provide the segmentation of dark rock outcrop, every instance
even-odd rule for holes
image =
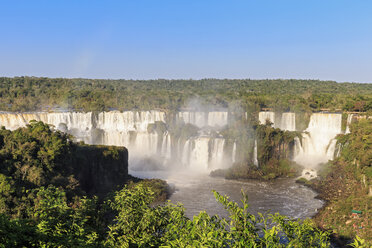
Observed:
[[[78,145],[76,148],[76,155],[74,159],[74,174],[83,190],[89,195],[103,195],[113,190],[117,189],[118,186],[122,186],[128,180],[128,150],[124,147],[89,145]]]

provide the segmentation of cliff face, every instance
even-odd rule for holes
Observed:
[[[117,186],[123,185],[126,181],[128,177],[128,150],[124,147],[103,146],[91,145],[78,145],[76,148],[76,155],[73,167],[74,174],[78,180],[82,189],[91,195],[92,194],[103,195],[117,188]]]

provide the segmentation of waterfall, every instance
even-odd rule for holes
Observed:
[[[332,160],[334,158],[335,152],[337,141],[336,139],[332,139],[329,145],[326,150],[326,156],[328,160]]]
[[[207,116],[205,112],[193,112],[183,111],[178,113],[178,118],[179,120],[183,120],[186,124],[188,123],[196,126],[200,128],[206,126],[208,122],[207,121]]]
[[[163,134],[162,146],[161,151],[162,156],[164,156],[167,160],[171,159],[171,138],[169,133],[167,132]]]
[[[226,168],[224,158],[224,151],[225,139],[221,138],[215,138],[212,140],[211,155],[211,159],[209,164],[209,168],[217,169],[218,168]]]
[[[281,114],[281,116],[277,117],[281,119],[276,120],[276,116],[274,112],[266,111],[263,111],[259,112],[259,120],[260,124],[266,124],[266,120],[268,120],[273,123],[273,127],[278,128],[282,130],[292,131],[296,131],[296,124],[295,113],[291,112],[285,112]]]
[[[287,112],[285,113],[283,113],[281,117],[281,124],[279,128],[283,130],[292,131],[296,131],[296,124],[295,113]]]
[[[294,148],[294,157],[292,159],[299,155],[299,154],[303,154],[304,153],[302,145],[300,139],[297,137],[295,137],[294,140],[295,145]],[[303,134],[303,136],[306,135],[308,134]]]
[[[316,113],[311,116],[309,125],[303,134],[302,143],[302,149],[296,149],[297,154],[294,159],[297,162],[308,167],[313,168],[320,163],[324,163],[333,158],[334,151],[335,147],[335,143],[334,139],[337,134],[341,133],[341,125],[342,115],[340,114]],[[300,145],[298,139],[296,142],[296,148]]]
[[[148,124],[156,123],[154,122],[159,121],[165,122],[165,113],[158,111],[142,111],[138,112],[134,111],[127,111],[123,112],[115,111],[109,112],[102,112],[98,114],[97,128],[109,131],[109,130],[124,131],[129,132],[127,131],[147,132],[147,128]]]
[[[200,134],[191,138],[185,142],[172,136],[167,132],[161,135],[156,133],[149,133],[147,129],[148,125],[160,121],[166,123],[165,112],[159,111],[111,111],[96,114],[75,112],[47,113],[43,112],[27,113],[0,113],[0,125],[12,130],[26,126],[31,120],[42,121],[52,125],[57,129],[75,136],[77,140],[82,140],[89,144],[95,144],[125,146],[129,149],[130,159],[142,158],[147,156],[163,158],[163,162],[172,160],[172,164],[183,164],[191,168],[203,171],[213,168],[225,168],[226,164],[230,165],[231,161],[236,162],[237,154],[236,142],[233,145],[231,157],[229,153],[228,160],[224,156],[225,139],[212,137]],[[310,168],[333,158],[336,144],[334,137],[341,132],[341,114],[316,113],[311,116],[309,125],[303,134],[302,145],[299,138],[295,138],[294,160]],[[209,126],[215,128],[223,127],[228,124],[228,111],[194,112],[181,111],[177,115],[177,120],[203,127]],[[282,113],[281,118],[275,121],[275,112],[259,112],[259,121],[264,124],[268,118],[276,126],[284,130],[296,130],[294,113]],[[257,166],[257,141],[256,139],[253,154],[253,163]],[[347,122],[347,128],[346,132],[350,132],[349,128],[353,115],[349,114]]]
[[[194,147],[191,152],[189,164],[189,168],[192,170],[203,173],[208,171],[209,163],[209,142],[210,138],[208,137],[198,137],[193,140],[194,144]]]
[[[69,130],[73,129],[77,129],[80,131],[87,131],[92,129],[93,125],[93,120],[91,111],[87,113],[69,112],[63,112],[61,113],[4,113],[0,114],[0,125],[4,126],[10,130],[14,130],[20,127],[25,127],[31,120],[42,121],[53,126],[58,129],[59,127],[63,128],[67,128]]]
[[[235,141],[233,145],[232,156],[232,162],[235,163],[236,161],[236,143]]]
[[[93,144],[107,145],[120,146],[131,147],[130,141],[131,139],[130,138],[131,134],[128,132],[122,132],[113,130],[111,131],[103,131],[101,137],[101,139],[94,142],[96,143]]]
[[[157,154],[158,148],[157,150],[158,140],[158,134],[156,133],[152,133],[140,132],[138,133],[137,133],[135,141],[134,146],[132,149],[132,153],[135,153],[135,155],[143,154],[145,150],[147,156],[156,155],[160,155],[158,154]]]
[[[275,114],[276,113],[272,112],[262,111],[264,112],[259,112],[259,122],[262,124],[266,124],[266,120],[268,120],[274,124],[275,126]]]
[[[354,114],[348,114],[347,121],[346,129],[345,134],[351,133],[350,132],[350,127]]]
[[[223,111],[218,112],[214,111],[216,112],[208,112],[208,126],[215,127],[222,127],[228,124],[228,112],[221,112]]]
[[[180,111],[177,116],[178,122],[190,123],[200,128],[208,126],[218,128],[218,127],[222,127],[228,124],[228,112],[226,111],[222,111],[202,112],[198,112]]]
[[[254,148],[254,152],[253,161],[254,165],[258,167],[259,165],[257,155],[257,140],[255,140]]]
[[[165,112],[157,111],[112,111],[95,114],[91,113],[73,112],[48,113],[44,112],[26,113],[0,113],[0,125],[12,130],[26,126],[31,120],[42,121],[53,126],[59,130],[73,135],[79,141],[81,140],[88,144],[123,146],[127,147],[129,151],[129,160],[131,165],[154,159],[158,163],[173,165],[183,164],[187,167],[199,171],[205,171],[214,168],[218,168],[225,167],[231,164],[231,160],[226,164],[224,154],[225,138],[214,138],[201,134],[186,141],[173,137],[167,131],[162,134],[154,132],[148,132],[147,126],[158,121],[166,122]],[[201,127],[210,126],[214,128],[218,128],[227,125],[228,121],[228,112],[224,111],[204,112],[188,112],[184,111],[178,113],[178,118]],[[236,146],[233,151],[235,160],[236,154]]]
[[[190,159],[191,154],[190,153],[192,149],[191,145],[190,140],[187,140],[184,145],[182,153],[182,160],[181,160],[183,165],[185,166],[189,165]]]

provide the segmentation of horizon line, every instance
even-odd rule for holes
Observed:
[[[372,82],[368,82],[346,81],[340,81],[328,79],[320,79],[298,78],[269,78],[224,78],[212,77],[190,78],[161,78],[163,77],[155,78],[110,78],[90,77],[92,78],[86,77],[68,77],[60,76],[62,77],[38,76],[22,75],[20,76],[0,76],[2,78],[37,78],[60,79],[74,79],[97,80],[108,80],[117,81],[121,80],[130,81],[153,81],[160,80],[179,81],[183,80],[185,81],[189,81],[212,80],[253,80],[251,81],[260,80],[266,81],[275,80],[281,80],[314,81],[329,82],[333,82],[343,84],[341,83],[362,84],[372,84]]]

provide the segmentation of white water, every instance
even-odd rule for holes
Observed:
[[[211,148],[212,148],[211,152],[211,156],[209,164],[209,167],[213,169],[228,167],[226,162],[224,158],[224,151],[225,139],[221,138],[214,138],[212,141],[212,143]]]
[[[295,113],[287,112],[286,112],[282,114],[281,119],[281,124],[279,128],[283,130],[292,131],[296,131],[296,122]]]
[[[254,149],[254,154],[253,161],[254,165],[258,167],[259,165],[257,155],[257,140],[255,140]]]
[[[236,143],[235,141],[233,145],[232,156],[232,162],[235,163],[236,161]]]
[[[210,138],[208,137],[198,137],[192,140],[193,144],[193,149],[189,149],[191,150],[190,155],[187,156],[190,158],[189,163],[189,168],[194,171],[202,173],[208,171],[209,167],[209,142]]]
[[[275,112],[265,111],[261,111],[263,112],[259,112],[259,120],[260,124],[266,124],[266,120],[269,120],[272,124],[273,122],[273,127],[278,128],[282,130],[292,131],[296,131],[296,118],[295,113],[291,112],[285,112],[280,115],[282,116],[276,116]]]
[[[225,140],[222,138],[213,138],[206,136],[200,136],[194,137],[185,143],[180,140],[176,140],[176,148],[173,147],[171,135],[167,132],[163,134],[151,133],[147,130],[148,125],[160,121],[166,123],[165,112],[157,111],[127,111],[123,112],[115,111],[109,112],[102,112],[97,115],[90,113],[67,112],[59,113],[0,113],[0,125],[12,130],[25,126],[32,120],[41,121],[53,125],[60,130],[74,135],[77,140],[81,140],[89,144],[96,144],[120,146],[124,146],[128,148],[130,165],[135,165],[145,159],[154,159],[158,162],[164,165],[177,166],[183,165],[194,170],[206,171],[215,168],[225,168],[231,165],[231,161],[228,162],[224,157],[224,148]],[[227,112],[219,111],[213,112],[180,112],[177,118],[184,118],[187,123],[191,123],[201,127],[210,126],[216,128],[222,127],[227,124]]]
[[[347,134],[350,133],[350,125],[352,121],[354,115],[352,114],[348,114],[347,120],[347,124],[345,133]]]
[[[265,112],[259,112],[259,122],[262,124],[266,124],[267,119],[268,120],[272,123],[275,124],[275,113],[273,112],[269,112],[263,111]]]
[[[57,113],[0,113],[0,125],[12,130],[24,126],[32,120],[42,121],[53,125],[60,130],[74,135],[78,140],[82,140],[89,144],[96,144],[124,146],[129,149],[129,157],[131,162],[147,158],[154,157],[162,163],[174,166],[183,166],[202,171],[218,168],[225,168],[230,166],[232,162],[236,162],[236,143],[234,143],[232,151],[227,156],[225,150],[225,140],[221,138],[213,138],[209,136],[201,135],[186,141],[174,140],[175,144],[172,144],[173,140],[167,131],[163,134],[151,133],[147,131],[148,125],[159,121],[166,122],[166,113],[161,111],[128,111],[122,112],[113,111],[109,112],[102,112],[97,115],[90,113],[69,112]],[[341,114],[333,114],[317,113],[312,115],[308,127],[303,135],[302,144],[296,139],[294,160],[307,167],[314,168],[317,164],[326,162],[333,157],[336,143],[334,137],[341,132]],[[217,129],[228,124],[228,113],[223,111],[205,112],[192,112],[182,111],[177,114],[177,120],[203,127],[209,126]],[[283,113],[275,124],[275,112],[259,112],[259,121],[264,124],[268,118],[275,126],[285,130],[295,130],[295,113]],[[255,144],[254,153],[254,164],[258,165],[257,158],[257,144]],[[348,125],[351,121],[351,114],[348,118]]]
[[[189,123],[194,125],[200,128],[208,126],[217,128],[222,127],[228,124],[228,112],[224,111],[199,112],[182,111],[178,113],[178,121],[180,122]]]
[[[294,159],[297,162],[309,168],[316,168],[318,164],[327,162],[328,160],[333,159],[333,153],[334,155],[336,141],[334,139],[336,135],[341,133],[341,124],[342,114],[316,113],[311,116],[309,125],[303,134],[302,146],[297,138],[296,145],[296,155]]]
[[[212,112],[208,112],[208,126],[215,127],[222,127],[228,124],[228,112],[218,112],[214,111]]]
[[[161,154],[168,160],[172,159],[171,158],[171,137],[169,133],[168,132],[164,134],[162,144]]]

